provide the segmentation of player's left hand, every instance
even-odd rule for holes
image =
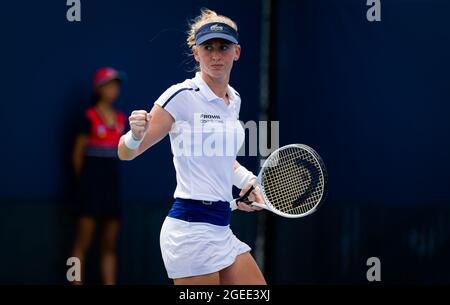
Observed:
[[[259,203],[264,204],[265,204],[262,195],[261,195],[259,187],[255,187],[255,188],[250,194],[248,198],[248,200]],[[249,212],[257,211],[262,210],[262,208],[251,205],[241,202],[236,202],[238,209]],[[255,178],[253,178],[243,187],[239,195],[241,197],[253,186]]]

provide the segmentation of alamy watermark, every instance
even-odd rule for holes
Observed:
[[[172,151],[175,157],[212,157],[217,156],[226,157],[245,156],[259,156],[262,158],[268,157],[273,151],[279,148],[279,121],[251,121],[245,122],[233,120],[224,120],[221,115],[215,114],[207,114],[195,113],[193,122],[179,121],[175,123],[171,131],[171,145]],[[267,142],[270,137],[270,144]]]
[[[371,7],[367,10],[366,17],[369,22],[380,21],[381,21],[381,1],[379,0],[367,0],[366,5]]]
[[[69,257],[67,260],[66,265],[70,267],[69,268],[66,273],[66,277],[69,282],[80,282],[81,280],[81,262],[79,258],[77,257]]]
[[[69,6],[69,7],[66,13],[66,19],[70,22],[79,21],[77,22],[81,21],[81,5],[80,0],[67,0],[66,5]]]
[[[81,22],[81,4],[80,0],[67,0],[65,4],[69,7],[66,13],[66,17],[69,22],[75,22],[73,21]],[[366,17],[369,22],[381,21],[381,0],[366,0],[366,5],[371,7],[367,10]]]
[[[371,267],[367,270],[366,277],[369,282],[372,282],[377,281],[377,282],[381,281],[381,262],[379,258],[377,257],[371,257],[367,259],[366,264],[366,265]]]

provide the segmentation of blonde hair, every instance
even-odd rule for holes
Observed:
[[[236,23],[229,18],[218,14],[216,12],[206,8],[201,8],[201,14],[194,19],[190,25],[190,28],[188,32],[187,43],[189,48],[192,49],[193,46],[195,46],[195,36],[198,29],[204,25],[208,23],[217,22],[226,24],[231,27],[237,31],[238,29]]]

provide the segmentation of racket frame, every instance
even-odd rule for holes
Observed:
[[[302,144],[290,144],[279,148],[270,154],[268,158],[264,162],[262,168],[259,173],[252,187],[241,197],[235,199],[231,202],[231,206],[237,206],[237,202],[241,202],[262,208],[272,212],[280,216],[288,218],[298,218],[306,216],[314,213],[323,202],[327,191],[327,172],[323,162],[320,156],[310,147],[306,145]],[[320,198],[313,208],[304,213],[300,214],[290,214],[282,212],[274,208],[267,197],[264,188],[262,184],[262,179],[263,169],[267,167],[268,163],[271,162],[271,156],[277,153],[282,150],[287,149],[293,147],[298,147],[307,151],[312,155],[319,165],[323,180],[324,189],[322,193]],[[254,202],[249,201],[245,199],[256,187],[259,187],[261,196],[263,197],[265,204]]]

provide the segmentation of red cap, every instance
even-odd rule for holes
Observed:
[[[102,67],[97,70],[94,75],[93,79],[93,83],[94,87],[97,87],[103,85],[108,82],[112,80],[122,80],[120,73],[116,70],[110,67]]]

